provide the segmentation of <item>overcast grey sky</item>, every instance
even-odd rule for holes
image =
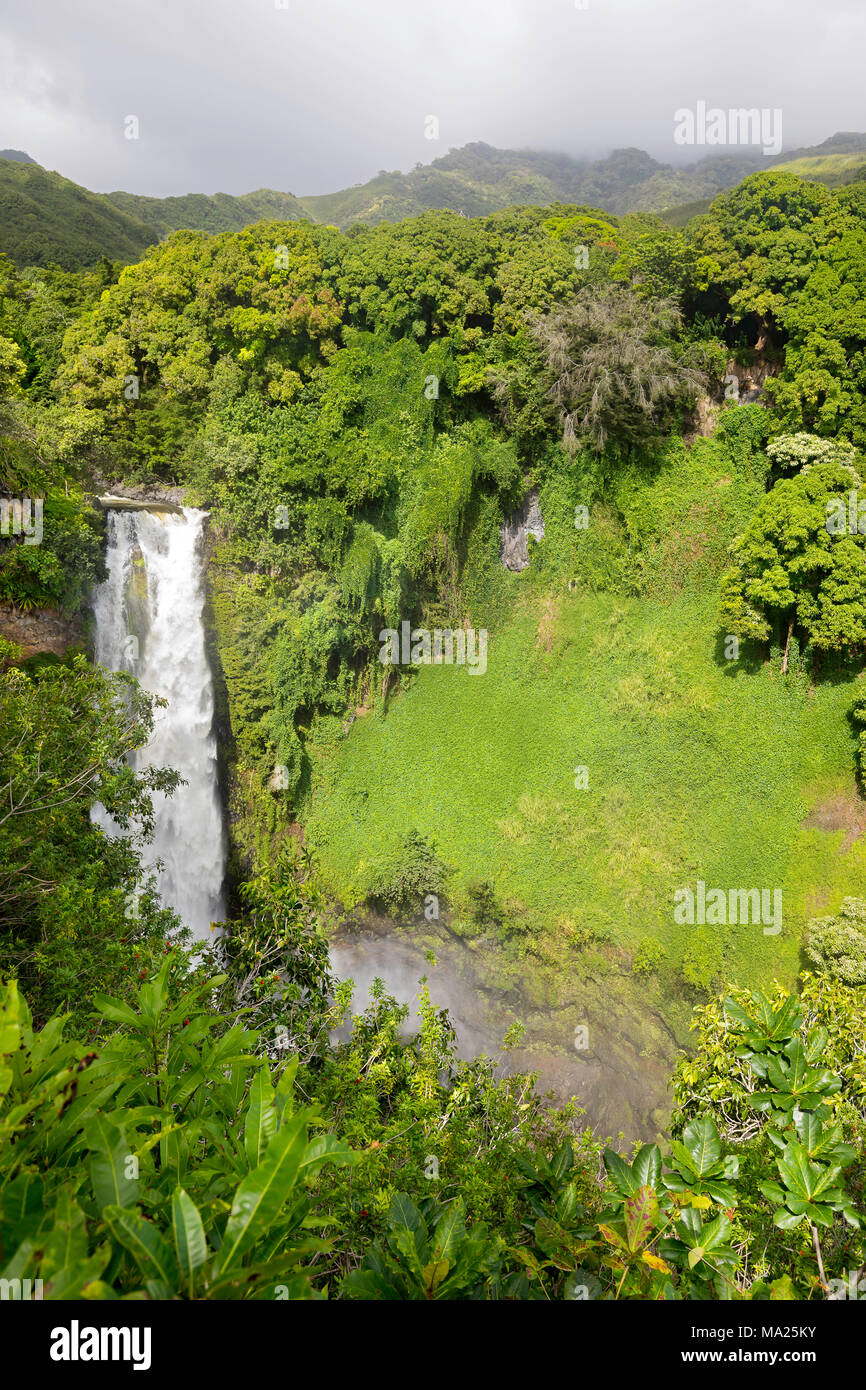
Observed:
[[[330,191],[369,178],[380,169],[408,169],[469,141],[597,156],[623,145],[638,145],[664,161],[688,162],[713,150],[685,151],[673,143],[674,110],[695,105],[782,108],[785,148],[819,142],[837,130],[866,130],[866,0],[587,0],[507,0],[104,0],[0,0],[0,146],[24,149],[41,163],[99,192],[120,189],[163,196],[191,191],[241,193],[263,186],[305,194]],[[140,139],[124,138],[124,119],[133,114],[140,120]],[[440,139],[425,139],[425,117],[439,117]]]

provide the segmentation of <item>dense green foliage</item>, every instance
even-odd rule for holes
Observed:
[[[845,898],[837,916],[813,919],[810,923],[805,948],[807,957],[814,967],[847,985],[857,986],[866,984],[866,906],[862,899]]]
[[[175,788],[172,769],[132,770],[161,702],[71,650],[32,658],[0,636],[0,1278],[43,1278],[48,1298],[643,1299],[816,1298],[862,1261],[864,947],[857,890],[866,860],[854,774],[866,613],[857,489],[863,476],[866,229],[857,183],[838,191],[779,170],[757,173],[682,228],[634,211],[649,180],[666,202],[668,174],[632,150],[589,170],[536,166],[518,198],[508,160],[480,148],[438,162],[422,216],[380,225],[339,228],[286,217],[278,196],[247,209],[271,218],[237,230],[237,210],[217,198],[152,212],[205,220],[216,230],[178,230],[124,269],[119,245],[89,271],[0,263],[0,459],[5,500],[40,499],[43,534],[0,536],[0,598],[8,627],[53,609],[78,622],[103,564],[92,492],[114,482],[177,487],[210,511],[207,608],[230,804],[229,922],[196,953],[140,866],[157,793]],[[502,1061],[459,1058],[453,1024],[421,984],[417,1025],[379,983],[350,1024],[350,988],[329,970],[328,930],[346,908],[401,917],[432,962],[447,944],[488,994],[516,1000],[530,1041],[510,1030]],[[694,1046],[675,1065],[673,1119],[657,1093],[614,1144],[589,1128],[577,1105],[549,1106],[525,1067],[565,1053],[583,1023],[620,1074],[669,1067],[696,1005]],[[777,929],[734,920],[684,929],[671,910],[674,892],[694,880],[775,888],[786,903]],[[422,657],[383,663],[383,637],[402,627],[489,633],[483,674]],[[503,567],[501,526],[535,493],[545,522],[521,573]],[[438,211],[436,178],[472,185],[482,166],[512,203]],[[358,220],[366,192],[353,189],[333,221]],[[748,377],[762,388],[758,401],[727,389]],[[106,835],[100,804],[125,833]],[[798,977],[800,947],[817,973]]]
[[[134,773],[126,761],[126,752],[144,746],[152,729],[155,700],[122,676],[112,676],[78,656],[69,663],[47,664],[28,672],[12,664],[0,676],[0,767],[2,771],[2,808],[0,812],[0,969],[14,972],[35,999],[40,1019],[62,1006],[80,1021],[96,988],[118,988],[124,973],[135,971],[138,952],[176,926],[174,917],[148,893],[136,904],[143,877],[137,851],[152,825],[151,790],[172,791],[178,778],[170,769]],[[99,802],[129,834],[111,840],[88,814]]]
[[[303,203],[291,194],[268,189],[260,189],[246,195],[236,196],[219,193],[213,195],[197,194],[161,198],[118,192],[106,195],[108,201],[123,212],[154,229],[162,237],[175,230],[190,229],[209,232],[238,231],[255,222],[268,219],[304,219],[307,215]]]
[[[14,983],[0,993],[0,1217],[5,1279],[42,1279],[44,1298],[302,1298],[334,1296],[367,1300],[808,1298],[863,1259],[861,1224],[849,1187],[859,1151],[844,1139],[853,1107],[840,1078],[826,1063],[829,1030],[814,1026],[800,1039],[806,1013],[793,995],[777,1006],[757,995],[747,1012],[730,998],[719,1006],[737,1045],[726,1062],[741,1077],[739,1105],[754,1118],[752,1134],[733,1145],[711,1113],[685,1114],[665,1156],[654,1143],[641,1146],[630,1161],[608,1146],[600,1173],[598,1145],[544,1128],[542,1109],[479,1063],[448,1067],[448,1024],[426,1005],[421,1033],[409,1046],[395,1039],[399,1011],[379,998],[355,1025],[350,1046],[334,1051],[321,1075],[291,1058],[273,1062],[262,1036],[207,1003],[227,985],[227,976],[185,975],[183,953],[170,951],[155,974],[124,1000],[97,994],[93,1003],[110,1035],[94,1050],[65,1040],[62,1015],[37,1031]],[[677,1085],[689,1103],[712,1103],[705,1053],[681,1068]],[[316,1099],[299,1107],[297,1092]]]
[[[20,265],[46,266],[54,263],[70,271],[94,265],[103,256],[128,261],[137,258],[147,246],[158,239],[156,231],[142,219],[114,206],[105,196],[93,193],[56,173],[45,170],[40,165],[0,158],[0,212],[2,252]]]

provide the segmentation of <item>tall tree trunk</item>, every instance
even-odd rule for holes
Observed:
[[[786,674],[788,670],[789,652],[791,639],[794,627],[794,620],[792,617],[789,623],[787,637],[783,657],[781,669],[781,674]]]

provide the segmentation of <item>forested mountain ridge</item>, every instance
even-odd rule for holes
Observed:
[[[236,231],[254,222],[267,219],[294,220],[307,218],[309,214],[301,201],[292,194],[269,189],[260,189],[246,195],[236,196],[220,193],[208,195],[198,193],[175,197],[157,198],[114,191],[106,196],[115,207],[155,228],[161,236],[182,228],[212,232]]]
[[[0,158],[0,250],[20,265],[44,265],[55,263],[68,271],[94,265],[101,257],[128,262],[138,259],[147,246],[160,240],[156,229],[112,204],[109,200],[82,187],[16,152],[10,155]]]
[[[866,160],[866,134],[840,133],[817,146],[768,159],[752,148],[710,156],[684,168],[661,163],[636,147],[616,150],[602,160],[580,160],[561,153],[497,149],[482,142],[471,143],[408,172],[382,170],[367,182],[329,194],[302,196],[265,188],[241,196],[219,193],[160,198],[118,191],[98,195],[46,170],[20,151],[0,155],[0,249],[20,265],[56,263],[69,270],[94,265],[101,256],[126,262],[137,259],[146,247],[175,230],[235,231],[263,219],[296,220],[305,218],[344,229],[357,223],[395,222],[433,210],[450,210],[469,217],[485,216],[510,206],[549,205],[560,202],[593,205],[617,214],[687,208],[691,212],[704,211],[712,198],[755,171],[791,165],[804,177],[834,184],[847,181]]]

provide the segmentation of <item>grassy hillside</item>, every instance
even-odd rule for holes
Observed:
[[[843,685],[793,692],[768,673],[735,675],[716,659],[714,605],[685,596],[670,604],[584,595],[530,606],[490,639],[488,672],[481,678],[455,668],[426,668],[383,718],[361,718],[327,767],[326,779],[313,799],[307,834],[335,889],[350,902],[358,899],[398,847],[401,826],[419,830],[453,869],[457,894],[474,880],[486,879],[527,930],[567,936],[587,928],[632,953],[647,934],[658,940],[675,963],[687,947],[686,931],[673,921],[673,890],[702,878],[708,885],[783,888],[784,932],[766,939],[759,928],[743,927],[730,944],[729,975],[742,979],[793,978],[805,920],[857,890],[866,866],[866,840],[842,851],[846,832],[804,828],[803,820],[822,806],[854,794],[851,736],[844,715],[851,696]],[[590,790],[574,789],[574,767],[589,767]],[[549,653],[537,643],[542,626],[552,646]],[[812,885],[825,884],[826,899],[818,903]]]
[[[0,158],[0,249],[19,264],[44,265],[54,261],[65,269],[76,269],[96,264],[101,256],[124,261],[138,260],[146,247],[159,239],[153,227],[111,204],[106,197],[93,193],[37,164],[16,158]]]
[[[795,159],[778,166],[807,180],[817,180],[833,188],[864,177],[866,173],[866,162],[864,162],[864,151],[861,150],[854,154],[813,155]]]
[[[761,166],[784,170],[807,180],[819,182],[831,187],[837,187],[866,177],[866,134],[856,133],[837,133],[819,146],[805,148],[785,153]],[[713,198],[707,197],[674,207],[669,204],[661,213],[662,221],[673,227],[683,227],[691,218],[707,211]]]

